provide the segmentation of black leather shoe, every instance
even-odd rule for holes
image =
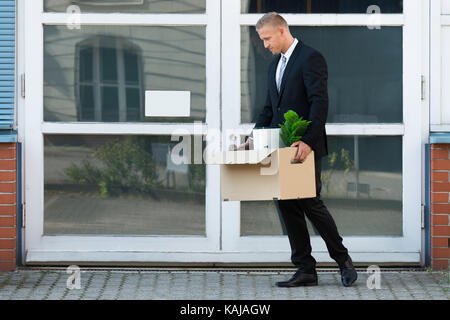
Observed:
[[[357,280],[357,273],[352,263],[352,261],[350,257],[348,257],[343,266],[340,267],[341,273],[341,279],[342,283],[345,287],[349,287],[350,286]]]
[[[288,287],[309,286],[317,286],[318,284],[318,280],[317,273],[315,272],[311,274],[312,273],[305,273],[302,269],[298,269],[296,273],[287,281],[283,281],[275,283],[279,287]]]

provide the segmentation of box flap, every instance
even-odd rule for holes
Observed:
[[[245,150],[231,151],[219,152],[211,156],[208,156],[207,161],[208,164],[256,164],[260,163],[265,164],[265,159],[278,149],[263,149],[261,150]]]

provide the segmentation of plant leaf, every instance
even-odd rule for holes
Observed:
[[[299,117],[297,113],[292,110],[288,110],[284,115],[285,120],[284,124],[279,124],[280,128],[281,128],[280,132],[280,136],[287,147],[291,145],[302,138],[311,122],[311,121],[302,119],[304,117]]]

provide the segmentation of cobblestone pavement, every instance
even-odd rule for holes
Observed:
[[[0,272],[0,300],[140,300],[144,299],[159,300],[326,300],[450,300],[449,272],[398,270],[381,270],[378,289],[368,289],[368,279],[373,280],[373,274],[368,274],[364,268],[358,269],[358,281],[351,287],[343,287],[337,269],[318,269],[319,285],[315,287],[279,288],[274,285],[276,281],[288,279],[293,273],[295,269],[207,269],[143,269],[81,268],[79,290],[76,286],[75,273],[69,274],[65,268],[49,268],[35,269],[24,268],[11,272]],[[377,285],[375,281],[369,281],[373,285]],[[68,284],[75,288],[69,289]]]

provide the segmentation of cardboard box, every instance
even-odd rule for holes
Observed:
[[[220,164],[221,168],[221,197],[223,201],[281,200],[303,198],[311,198],[316,196],[314,154],[313,150],[303,163],[292,163],[298,148],[289,147],[272,150],[268,149],[264,150],[247,150],[220,152],[210,159],[210,163]]]

